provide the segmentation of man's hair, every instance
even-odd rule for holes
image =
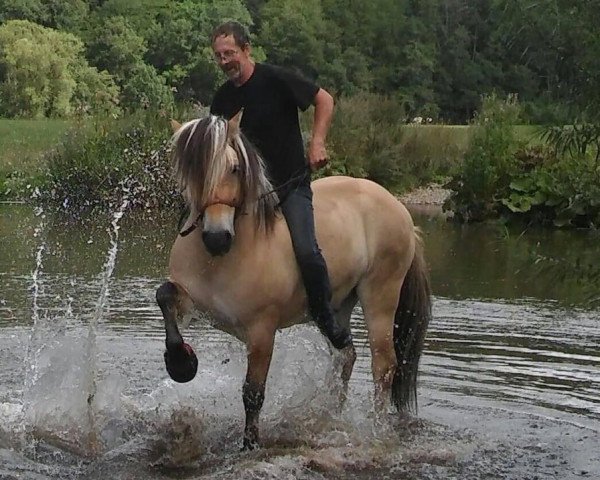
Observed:
[[[234,21],[228,21],[220,25],[213,30],[211,38],[211,45],[215,41],[217,37],[224,36],[228,36],[233,35],[236,45],[242,48],[250,44],[250,40],[249,35],[246,29],[243,25],[238,22]]]

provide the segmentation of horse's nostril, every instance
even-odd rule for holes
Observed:
[[[205,231],[202,235],[203,241],[209,253],[214,256],[218,256],[226,254],[230,250],[232,242],[232,234],[228,231],[211,232]]]

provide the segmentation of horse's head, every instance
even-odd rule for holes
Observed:
[[[210,115],[204,118],[193,120],[182,125],[172,122],[175,132],[173,136],[173,162],[177,181],[187,203],[197,211],[201,220],[202,238],[208,252],[212,255],[224,255],[230,250],[235,234],[235,218],[242,213],[254,214],[258,226],[270,227],[274,221],[277,198],[265,174],[263,162],[256,150],[240,132],[239,125],[241,113],[228,121],[220,117]]]

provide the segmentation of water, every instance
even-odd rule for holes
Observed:
[[[112,216],[86,224],[64,224],[47,218],[44,236],[33,237],[40,220],[25,207],[1,207],[0,236],[4,252],[0,258],[0,456],[0,479],[35,479],[302,478],[600,478],[599,434],[600,428],[600,317],[591,287],[563,271],[534,262],[540,255],[559,259],[572,254],[583,260],[596,256],[594,232],[507,231],[489,226],[458,227],[435,219],[421,218],[434,285],[434,314],[421,367],[419,420],[392,420],[387,428],[373,424],[369,354],[359,308],[353,318],[358,356],[345,409],[336,412],[339,366],[318,332],[310,326],[295,327],[278,333],[261,422],[263,449],[251,453],[239,451],[244,420],[240,389],[245,373],[244,345],[199,323],[186,335],[199,357],[199,373],[192,383],[178,386],[169,380],[163,365],[164,336],[162,319],[153,294],[163,281],[176,219],[120,219],[119,241],[110,237]],[[47,324],[37,359],[37,389],[27,388],[32,322]],[[94,422],[88,422],[92,389]],[[88,343],[90,325],[94,325],[93,343]],[[86,442],[85,433],[95,433],[94,442]]]

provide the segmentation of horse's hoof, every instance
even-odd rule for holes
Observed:
[[[248,438],[244,438],[243,441],[243,445],[241,451],[251,451],[259,448],[259,445],[257,440],[251,440]]]
[[[173,380],[179,383],[185,383],[190,381],[196,376],[198,365],[198,360],[191,346],[184,342],[177,347],[166,350],[164,354],[165,363],[168,374]]]

